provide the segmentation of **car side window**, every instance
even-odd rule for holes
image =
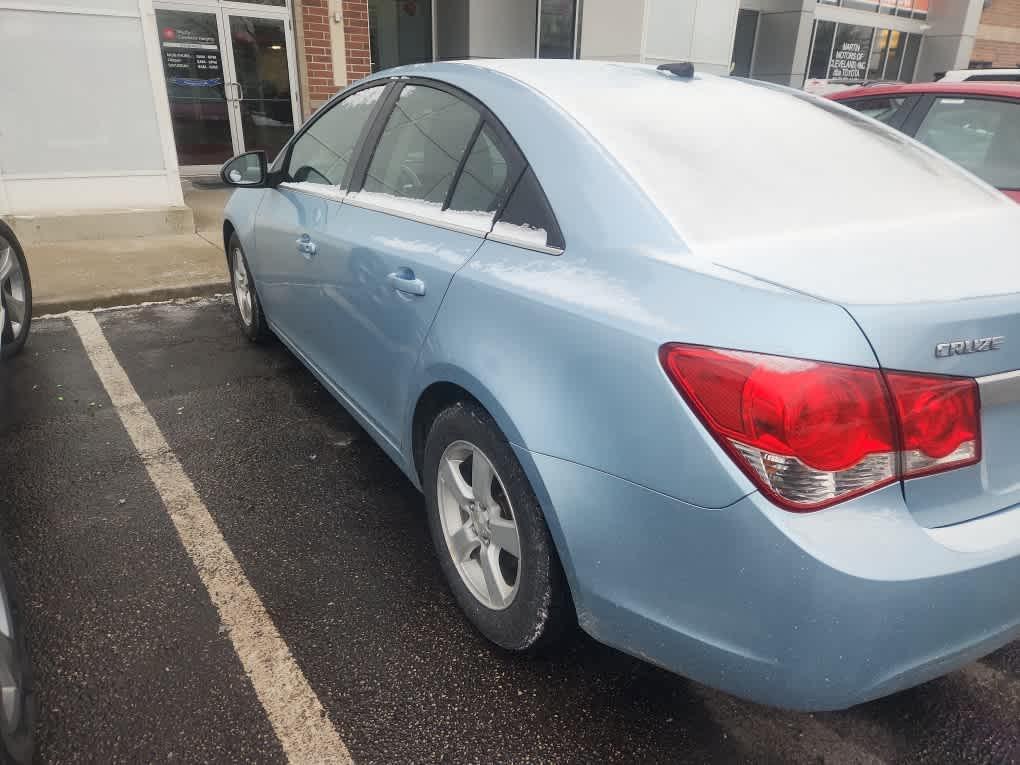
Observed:
[[[907,101],[906,97],[883,96],[869,98],[844,101],[845,105],[868,116],[887,124],[891,122],[900,112]]]
[[[919,128],[915,138],[974,173],[990,184],[1001,189],[1020,189],[1020,103],[972,98],[936,98]]]
[[[361,134],[385,88],[384,84],[357,91],[331,107],[321,115],[295,140],[287,163],[286,176],[291,182],[341,186],[344,182]]]
[[[492,214],[501,206],[509,192],[509,186],[512,181],[510,163],[504,150],[489,125],[485,125],[480,131],[465,161],[449,204],[449,209],[466,212],[482,212]]]
[[[524,246],[563,249],[565,246],[562,234],[550,205],[532,169],[529,167],[520,178],[492,232],[496,239],[502,239]]]
[[[441,209],[481,118],[478,111],[461,99],[443,90],[419,85],[405,85],[402,90],[383,129],[367,171],[363,186],[364,191],[406,199],[423,201]]]

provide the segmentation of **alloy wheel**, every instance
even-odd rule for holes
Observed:
[[[250,326],[253,318],[253,303],[250,283],[244,257],[240,249],[235,247],[232,254],[232,278],[235,296],[242,320],[246,326]]]
[[[25,278],[17,255],[7,239],[0,235],[0,328],[10,327],[9,341],[17,340],[24,330],[26,314],[26,295]]]
[[[489,459],[477,446],[465,441],[456,441],[448,446],[440,459],[437,485],[439,514],[448,551],[462,580],[474,597],[485,607],[495,610],[503,610],[512,604],[519,588],[521,572],[521,540],[513,510],[502,480]]]
[[[4,583],[0,579],[0,730],[10,733],[17,729],[20,724],[23,712],[22,669],[20,665],[9,598]]]

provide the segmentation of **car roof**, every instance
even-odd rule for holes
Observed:
[[[843,90],[825,96],[833,100],[843,100],[868,96],[899,94],[907,95],[914,94],[942,94],[987,96],[1020,99],[1020,83],[1014,82],[976,81],[950,82],[938,81],[940,82],[880,84]]]
[[[769,236],[796,229],[845,226],[848,207],[867,199],[870,221],[934,216],[1001,203],[1000,195],[938,155],[914,143],[900,133],[818,97],[788,88],[737,78],[696,73],[693,78],[682,78],[646,65],[615,62],[541,59],[475,60],[462,63],[426,64],[390,70],[390,76],[416,76],[458,81],[457,72],[483,72],[492,77],[491,84],[476,81],[471,94],[486,103],[488,92],[505,90],[506,77],[559,108],[559,112],[619,163],[681,236],[694,246],[748,237]],[[833,144],[855,160],[852,166],[839,168],[818,158],[830,156]],[[873,178],[880,168],[885,181],[876,185]]]

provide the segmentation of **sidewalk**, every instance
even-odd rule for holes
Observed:
[[[202,296],[228,292],[230,287],[222,240],[222,209],[229,194],[227,189],[194,186],[185,181],[185,202],[193,211],[196,230],[192,233],[142,237],[91,239],[26,244],[25,248],[33,289],[34,306],[33,313],[37,316],[69,310],[131,304],[182,297]]]

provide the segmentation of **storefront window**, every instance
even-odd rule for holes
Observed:
[[[904,17],[918,19],[927,19],[930,0],[816,0],[818,4],[837,6]]]
[[[867,78],[868,65],[874,28],[858,25],[838,24],[827,75],[829,79],[850,80],[863,80]]]
[[[828,67],[834,38],[836,23],[827,21],[815,21],[814,37],[808,72],[808,79],[823,79],[827,77]]]
[[[890,30],[883,29],[875,30],[874,42],[872,48],[868,73],[868,80],[878,80],[883,78],[883,74],[886,61],[886,56],[890,35]]]
[[[538,58],[574,58],[578,0],[539,0],[539,21]]]

